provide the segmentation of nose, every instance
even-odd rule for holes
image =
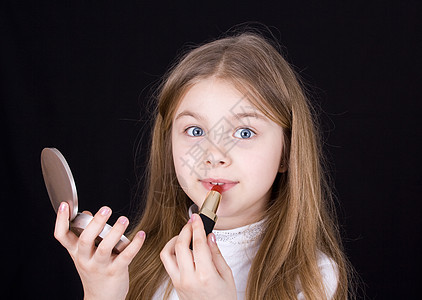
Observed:
[[[209,167],[213,167],[213,168],[221,166],[229,166],[231,163],[231,159],[228,151],[219,145],[215,145],[212,141],[208,141],[208,145],[207,150],[205,154],[204,160],[204,164]]]

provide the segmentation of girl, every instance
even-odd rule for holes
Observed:
[[[120,217],[106,238],[95,249],[94,240],[112,212],[109,208],[103,206],[78,239],[68,229],[68,210],[65,202],[60,206],[54,235],[69,251],[81,277],[86,299],[210,299],[346,299],[348,288],[348,269],[331,207],[331,195],[325,180],[318,134],[309,104],[295,74],[276,49],[262,37],[253,33],[243,33],[211,42],[189,52],[169,71],[159,89],[158,106],[153,134],[148,171],[149,185],[145,209],[140,220],[131,234],[132,242],[123,252],[117,255],[112,253],[112,249],[128,225],[128,218]],[[217,212],[218,218],[214,231],[206,237],[201,220],[195,212],[203,203],[206,193],[216,184],[221,185],[223,198]],[[189,247],[192,240],[193,252]]]

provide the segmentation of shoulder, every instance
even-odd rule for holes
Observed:
[[[322,277],[323,283],[326,293],[326,299],[332,299],[336,291],[338,283],[338,269],[337,265],[334,260],[329,257],[324,253],[318,250],[317,257],[317,262],[320,273]],[[305,298],[301,290],[300,283],[298,280],[297,285],[298,296],[297,299],[304,300]]]
[[[338,282],[338,269],[337,265],[332,258],[328,257],[327,255],[320,251],[317,253],[318,265],[319,269],[323,280],[325,289],[327,294],[327,298],[330,299],[332,298],[337,288]]]

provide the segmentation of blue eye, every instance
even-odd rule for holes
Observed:
[[[237,132],[234,133],[234,137],[244,139],[248,139],[254,136],[255,134],[251,129],[245,128],[241,128],[235,131]]]
[[[202,136],[204,135],[204,132],[202,128],[195,126],[193,126],[188,128],[184,131],[190,136],[195,136],[193,137]]]

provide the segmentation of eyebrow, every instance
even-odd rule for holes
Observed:
[[[189,116],[199,120],[203,120],[205,119],[201,116],[195,113],[188,110],[186,110],[184,111],[180,113],[179,113],[175,119],[175,121],[181,118],[182,117]]]
[[[268,121],[268,119],[262,115],[255,112],[242,112],[240,113],[234,114],[232,115],[232,119],[236,119],[238,120],[246,118],[255,118],[259,120]]]
[[[231,114],[233,115],[229,118],[239,120],[246,118],[254,118],[268,122],[268,119],[262,115],[255,112],[240,112],[242,113]],[[185,110],[177,115],[175,119],[175,121],[183,117],[187,116],[192,117],[198,120],[204,121],[207,118],[191,111],[187,110]]]

